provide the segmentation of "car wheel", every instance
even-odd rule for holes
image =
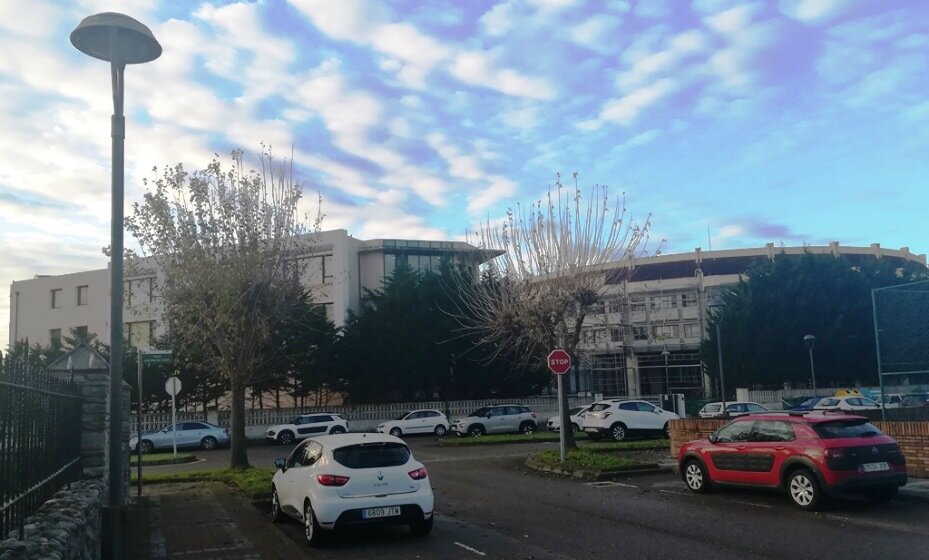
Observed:
[[[330,431],[329,433],[333,435],[342,434],[346,432],[346,430],[341,426],[334,426]]]
[[[710,486],[710,481],[705,468],[698,460],[692,459],[685,463],[683,468],[684,480],[689,489],[696,493],[703,493],[707,492]]]
[[[486,432],[483,426],[479,425],[475,425],[468,428],[468,434],[475,437],[479,437],[485,434]]]
[[[519,425],[519,432],[529,435],[535,431],[535,423],[528,421],[526,421]]]
[[[439,437],[443,437],[447,432],[447,428],[443,425],[437,425],[435,428],[434,432],[435,436]]]
[[[627,429],[625,425],[621,423],[617,423],[610,427],[610,435],[614,441],[622,441],[626,439],[627,435]]]
[[[278,441],[283,445],[289,445],[293,443],[295,438],[293,433],[289,431],[283,431],[278,436]]]
[[[880,488],[876,488],[865,490],[863,495],[870,501],[876,503],[886,503],[894,499],[898,493],[898,487],[882,487]]]
[[[315,515],[308,500],[304,506],[304,521],[305,537],[309,545],[313,547],[319,547],[324,541],[323,531],[315,517]]]
[[[389,430],[389,434],[395,437],[399,437],[402,435],[402,431],[399,427],[395,427]]]
[[[787,485],[788,496],[793,503],[802,510],[813,510],[818,506],[822,499],[822,491],[814,474],[809,469],[799,469],[790,474]]]
[[[207,436],[202,439],[200,443],[201,448],[205,450],[211,450],[217,448],[218,442],[215,437],[211,436]]]
[[[431,531],[433,526],[433,522],[434,516],[432,516],[427,519],[421,520],[423,521],[414,522],[409,525],[412,533],[416,536],[420,537],[424,537],[428,535]]]
[[[146,454],[150,453],[154,450],[154,446],[151,441],[143,440],[140,445],[141,445],[141,450],[142,454]]]
[[[580,432],[580,428],[576,423],[572,423],[572,428],[573,432]]]
[[[276,488],[272,488],[272,502],[271,506],[270,519],[272,523],[279,523],[282,519],[282,513],[280,505],[278,494]]]

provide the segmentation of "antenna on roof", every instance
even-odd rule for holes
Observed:
[[[710,231],[710,226],[711,225],[707,224],[708,248],[709,251],[712,251],[712,245]]]

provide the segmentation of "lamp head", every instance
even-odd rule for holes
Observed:
[[[808,334],[803,337],[804,341],[808,347],[808,348],[812,350],[814,346],[816,339],[815,335]]]
[[[126,64],[137,64],[151,61],[161,56],[162,48],[147,26],[127,15],[111,12],[104,12],[84,18],[78,26],[71,32],[70,40],[77,49],[88,55],[101,60]]]

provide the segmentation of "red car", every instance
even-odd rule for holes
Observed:
[[[827,495],[842,492],[857,492],[876,502],[890,501],[907,481],[904,457],[895,439],[883,434],[865,418],[842,413],[814,411],[753,414],[740,417],[721,428],[707,439],[688,442],[679,451],[678,462],[683,480],[693,492],[705,492],[715,485],[744,486],[784,490],[795,505],[805,510],[815,509]]]

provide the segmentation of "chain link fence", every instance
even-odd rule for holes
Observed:
[[[872,300],[878,372],[883,395],[885,384],[898,385],[903,379],[917,386],[924,385],[929,379],[929,281],[922,281],[872,290]],[[882,418],[887,420],[887,411],[882,403]]]

